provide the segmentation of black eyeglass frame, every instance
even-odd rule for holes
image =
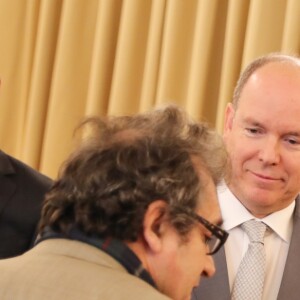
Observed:
[[[220,242],[215,249],[211,252],[207,253],[207,255],[213,255],[219,251],[220,249],[225,243],[229,235],[229,233],[225,230],[216,225],[213,224],[206,220],[206,219],[195,213],[193,213],[193,217],[207,229],[216,237],[220,240]]]

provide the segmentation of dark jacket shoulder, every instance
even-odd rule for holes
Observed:
[[[52,180],[19,160],[1,151],[0,152],[0,241],[0,258],[9,257],[21,254],[31,247],[36,235],[36,229],[40,216],[42,204],[45,194],[50,188],[52,184]]]

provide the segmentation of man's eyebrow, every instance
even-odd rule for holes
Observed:
[[[257,121],[252,118],[248,117],[246,117],[243,121],[243,123],[251,124],[252,126],[263,127],[264,127],[261,123]]]
[[[288,132],[284,135],[291,135],[296,136],[300,136],[300,132],[292,131],[290,132]]]

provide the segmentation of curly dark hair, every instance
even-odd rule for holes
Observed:
[[[150,203],[161,198],[168,203],[167,215],[169,220],[182,236],[188,233],[195,221],[182,211],[194,211],[198,206],[200,192],[204,187],[193,163],[193,157],[198,157],[203,167],[212,177],[216,184],[224,174],[227,163],[227,157],[220,137],[206,125],[202,123],[191,122],[183,112],[176,106],[169,106],[163,109],[158,109],[148,113],[132,116],[105,118],[90,118],[83,122],[83,126],[92,125],[93,130],[90,135],[62,166],[60,173],[52,188],[46,197],[42,212],[40,227],[41,232],[47,225],[55,231],[66,233],[72,226],[76,226],[87,234],[94,234],[101,237],[112,237],[122,240],[135,241],[141,232],[144,215]]]

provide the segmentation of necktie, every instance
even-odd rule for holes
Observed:
[[[265,272],[265,264],[266,262],[264,244],[264,236],[266,229],[266,225],[260,221],[251,220],[242,224],[241,226],[248,236],[250,241],[247,251],[240,264],[233,287],[231,299],[234,300],[260,300],[262,297],[263,287]]]

